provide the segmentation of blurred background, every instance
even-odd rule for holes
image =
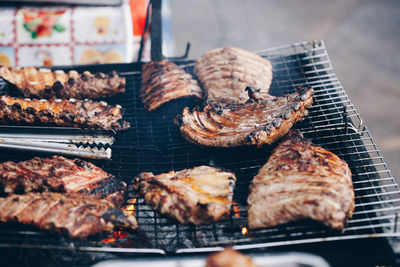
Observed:
[[[336,75],[368,127],[395,178],[400,182],[400,58],[398,50],[400,46],[400,0],[333,0],[329,1],[315,0],[255,0],[251,1],[235,0],[205,0],[201,1],[171,0],[171,27],[177,56],[182,54],[188,41],[192,45],[189,57],[194,59],[211,49],[226,45],[236,46],[253,51],[303,41],[324,40]]]

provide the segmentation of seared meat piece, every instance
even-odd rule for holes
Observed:
[[[142,69],[142,78],[141,97],[146,109],[149,111],[153,111],[165,103],[178,98],[187,97],[195,97],[201,99],[202,97],[202,91],[196,80],[193,79],[191,75],[186,72],[174,63],[162,59],[161,61],[144,63]]]
[[[73,193],[82,193],[100,199],[106,199],[116,204],[121,204],[124,200],[124,193],[126,188],[126,184],[105,171],[89,162],[78,159],[69,160],[61,156],[54,156],[51,158],[42,158],[36,157],[30,160],[16,163],[9,161],[0,164],[0,181],[6,193],[41,191],[49,191]]]
[[[304,118],[308,113],[307,108],[311,106],[313,101],[313,90],[301,88],[295,93],[280,97],[269,96],[269,99],[257,99],[249,88],[249,94],[253,100],[243,104],[220,105],[215,103],[206,105],[202,112],[195,108],[191,114],[187,107],[184,109],[183,114],[178,116],[174,123],[179,125],[183,137],[192,143],[205,146],[224,147],[231,147],[249,145],[261,146],[265,144],[271,144],[277,139],[287,133],[293,125]]]
[[[275,149],[265,165],[259,171],[252,182],[248,199],[248,224],[250,228],[260,228],[269,227],[295,220],[306,218],[316,220],[330,227],[340,229],[344,227],[345,220],[351,217],[354,209],[354,193],[350,170],[346,162],[327,150],[314,145],[308,140],[304,139],[301,133],[293,130],[282,143]]]
[[[22,195],[11,195],[5,198],[0,198],[0,222],[17,222],[29,225],[34,225],[42,229],[50,230],[54,230],[61,233],[67,232],[71,238],[85,239],[88,236],[107,231],[111,231],[116,227],[135,229],[138,227],[136,219],[134,216],[115,208],[113,204],[106,200],[99,200],[80,194],[66,194],[46,192],[42,193],[29,193]]]
[[[235,47],[223,47],[211,51],[205,54],[196,60],[195,67],[195,72],[207,95],[207,100],[211,100],[224,103],[245,103],[249,98],[245,90],[247,86],[261,89],[258,93],[260,98],[267,94],[272,80],[272,67],[269,61],[251,52]]]
[[[114,106],[107,105],[106,101],[97,102],[89,100],[74,100],[76,99],[64,100],[59,99],[53,100],[43,100],[14,98],[4,95],[0,97],[0,123],[5,124],[14,123],[12,124],[31,125],[62,126],[71,127],[110,130],[115,130],[115,131],[128,129],[130,126],[128,122],[122,120],[123,110],[121,106],[118,105]]]
[[[140,187],[140,192],[144,197],[146,202],[154,209],[163,214],[167,214],[182,224],[187,224],[191,223],[197,225],[204,224],[208,224],[221,219],[230,214],[230,210],[232,203],[233,191],[236,180],[235,174],[206,166],[200,166],[192,169],[185,169],[177,172],[173,171],[157,175],[150,172],[142,172],[137,179]]]
[[[0,67],[0,76],[4,79],[15,85],[23,93],[25,97],[50,98],[59,98],[66,99],[73,98],[77,99],[94,98],[98,98],[115,95],[124,92],[126,83],[125,78],[121,77],[114,71],[107,75],[103,73],[97,73],[93,74],[88,71],[86,71],[81,74],[72,70],[67,73],[61,70],[52,71],[49,69],[38,69],[34,67],[26,67],[18,69],[4,67]]]
[[[206,263],[205,267],[256,267],[259,265],[254,264],[250,257],[246,255],[234,250],[231,248],[226,248],[226,249],[220,252],[215,253],[208,257]]]

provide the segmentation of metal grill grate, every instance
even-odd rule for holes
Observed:
[[[362,125],[362,120],[334,74],[328,55],[323,42],[305,42],[258,52],[272,61],[274,69],[274,77],[270,92],[275,96],[293,92],[298,85],[308,85],[315,89],[314,104],[309,110],[309,116],[294,127],[301,130],[305,136],[344,159],[351,168],[356,196],[356,207],[353,217],[342,231],[333,230],[311,221],[300,221],[262,230],[248,231],[246,205],[249,184],[259,169],[267,160],[274,147],[221,149],[213,148],[201,148],[185,142],[172,120],[187,105],[191,107],[197,105],[191,100],[179,100],[165,105],[153,113],[145,113],[138,92],[141,80],[137,65],[125,65],[120,68],[121,74],[127,77],[127,92],[124,96],[109,98],[108,103],[118,103],[126,108],[126,118],[132,125],[131,129],[116,136],[116,142],[113,147],[112,161],[95,161],[94,163],[129,183],[141,171],[151,171],[156,174],[167,171],[193,167],[205,164],[234,171],[238,179],[234,198],[235,202],[230,217],[207,226],[182,226],[153,211],[133,189],[129,193],[129,197],[136,200],[134,204],[136,216],[141,229],[135,233],[116,232],[109,236],[96,236],[84,241],[74,241],[31,227],[18,225],[0,224],[0,247],[23,247],[130,253],[180,253],[218,250],[221,246],[232,245],[237,249],[246,249],[327,241],[374,237],[400,236],[397,225],[400,197],[400,190],[385,163],[367,128]],[[15,153],[1,153],[0,160],[24,160],[38,155],[30,153],[22,155]],[[193,73],[193,62],[179,62],[188,73]],[[136,70],[128,71],[128,66],[134,66]]]

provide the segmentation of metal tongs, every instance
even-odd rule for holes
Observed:
[[[11,126],[0,126],[0,148],[5,148],[23,150],[45,152],[96,159],[110,159],[112,154],[111,145],[115,142],[113,135],[102,132],[84,131],[77,129],[54,127],[31,127]]]

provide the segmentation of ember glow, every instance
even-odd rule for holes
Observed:
[[[242,230],[241,231],[243,235],[247,235],[248,233],[248,229],[246,227],[242,227]]]
[[[238,203],[237,202],[233,202],[232,206],[234,214],[234,217],[238,218],[242,217],[240,215]]]
[[[116,241],[124,238],[128,236],[128,233],[126,232],[120,231],[117,231],[113,232],[113,237],[105,239],[99,242],[108,243],[112,243]]]

